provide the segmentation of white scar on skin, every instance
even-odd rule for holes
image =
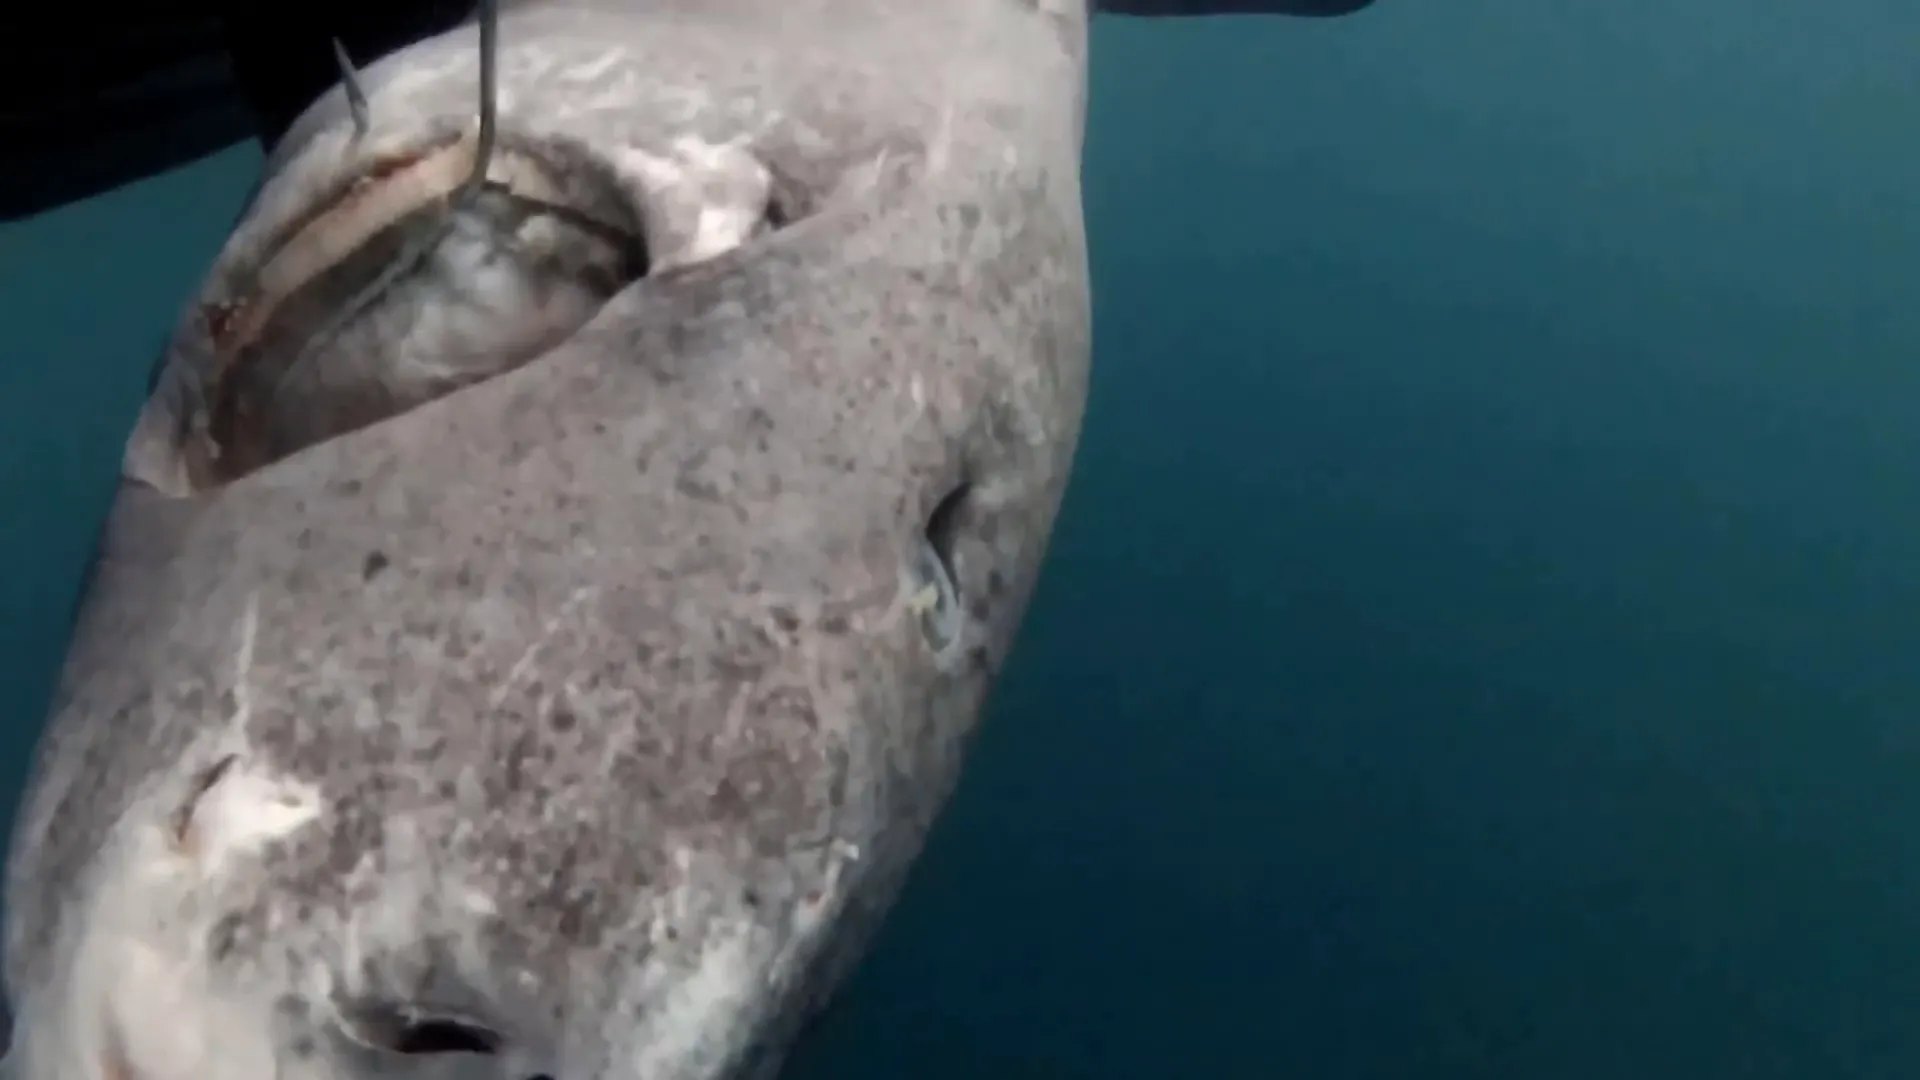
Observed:
[[[241,639],[236,658],[234,682],[234,693],[236,708],[232,723],[235,731],[244,732],[251,719],[252,711],[251,677],[258,631],[259,593],[257,589],[249,593],[241,627]]]
[[[577,588],[562,605],[558,612],[547,621],[539,634],[526,648],[508,672],[496,690],[490,703],[491,709],[498,710],[521,680],[526,676],[542,649],[555,637],[577,611],[581,604],[598,592],[594,586]]]
[[[190,794],[179,812],[169,818],[175,852],[187,857],[203,877],[218,874],[233,856],[251,854],[320,817],[322,796],[314,785],[264,771],[251,761],[246,749],[247,730],[254,712],[253,673],[259,629],[259,595],[257,590],[249,594],[240,623],[233,678],[234,708],[224,742],[226,752],[201,772],[203,788]]]
[[[321,794],[315,786],[251,768],[244,760],[220,768],[219,778],[195,800],[184,830],[178,838],[178,850],[193,860],[203,876],[217,875],[233,857],[253,854],[321,816]]]
[[[167,849],[204,879],[218,874],[232,857],[255,852],[320,817],[321,796],[317,786],[261,769],[250,757],[246,735],[254,710],[253,674],[259,630],[259,593],[249,593],[239,625],[232,680],[233,712],[211,753],[188,756],[182,767],[198,756],[204,764],[193,768],[189,788],[171,813],[155,814],[147,810],[133,811],[167,835]]]

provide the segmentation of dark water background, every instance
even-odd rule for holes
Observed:
[[[1920,8],[1901,0],[1381,1],[1376,12],[1341,22],[1108,23],[1099,29],[1087,182],[1098,294],[1097,379],[1080,466],[1046,581],[970,777],[882,946],[796,1069],[807,1080],[1494,1078],[1498,1080],[1897,1080],[1920,1071],[1920,306]],[[242,151],[0,234],[0,697],[9,741],[0,766],[16,788],[148,359],[229,222],[257,157]]]

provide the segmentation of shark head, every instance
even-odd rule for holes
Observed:
[[[136,429],[7,867],[7,985],[17,1016],[8,1080],[349,1080],[446,1076],[570,1080],[726,1080],[764,1075],[861,952],[947,796],[1034,585],[1070,467],[1087,387],[1088,301],[1079,184],[1086,13],[1079,4],[983,0],[904,5],[877,0],[525,0],[353,73],[296,124],[179,327]]]

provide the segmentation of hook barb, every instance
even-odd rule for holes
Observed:
[[[354,129],[356,139],[364,137],[370,129],[370,111],[368,101],[357,72],[342,42],[337,37],[332,40],[333,49]]]

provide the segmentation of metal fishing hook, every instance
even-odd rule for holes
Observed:
[[[473,167],[467,179],[453,195],[436,226],[408,244],[383,271],[350,298],[324,328],[311,336],[275,381],[277,385],[368,308],[400,278],[418,269],[453,232],[457,216],[486,190],[488,170],[496,143],[498,78],[498,0],[479,0],[476,12],[479,30],[478,131],[475,144]],[[349,103],[352,108],[353,90],[349,89]],[[344,49],[338,51],[344,62]]]
[[[473,170],[456,201],[471,200],[486,186],[486,177],[496,139],[498,85],[498,0],[479,0],[477,12],[479,27],[479,128],[477,135]]]
[[[368,100],[358,77],[358,73],[340,40],[336,37],[332,42],[334,53],[349,111],[354,127],[356,140],[365,137],[370,129],[370,114]]]

